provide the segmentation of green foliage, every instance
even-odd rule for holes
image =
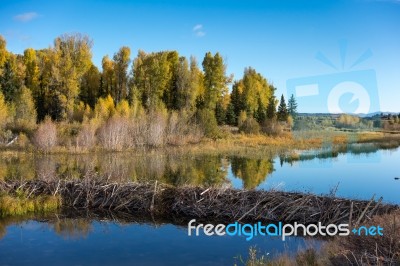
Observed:
[[[222,125],[226,123],[226,110],[224,108],[222,101],[218,101],[215,108],[215,115],[218,125]]]
[[[249,117],[243,121],[239,127],[239,131],[248,134],[259,134],[260,130],[260,126],[256,120],[252,117]]]
[[[274,171],[273,164],[273,160],[259,159],[254,159],[235,157],[231,159],[232,170],[233,174],[243,180],[243,187],[247,189],[253,189],[255,188],[266,179],[268,175]]]
[[[270,88],[272,91],[272,92],[268,100],[268,103],[266,111],[266,118],[269,119],[275,119],[277,114],[276,113],[276,107],[277,101],[274,95],[276,88],[271,85]]]
[[[211,52],[207,52],[204,58],[202,63],[204,74],[204,82],[205,92],[204,97],[205,107],[211,110],[215,110],[217,103],[224,95],[228,93],[228,89],[227,84],[231,81],[226,75],[226,67],[224,63],[222,58],[219,53],[212,55]]]
[[[215,115],[215,114],[212,110],[206,109],[199,109],[196,115],[198,123],[203,130],[206,137],[214,138],[218,138],[220,135],[220,133]]]
[[[277,117],[279,121],[281,121],[286,122],[289,114],[288,111],[284,96],[282,94],[279,106],[278,107]]]
[[[226,113],[226,123],[229,125],[237,125],[237,116],[234,109],[234,105],[230,102],[227,108]]]
[[[130,48],[125,46],[120,48],[120,50],[115,54],[113,58],[115,63],[114,62],[115,80],[115,88],[112,92],[113,100],[118,104],[121,100],[126,99],[129,92],[128,89],[128,69],[130,62]]]
[[[247,113],[245,111],[241,111],[238,117],[238,125],[240,128],[247,119]]]
[[[114,91],[113,87],[115,83],[114,68],[114,62],[107,56],[102,57],[102,71],[100,84],[100,88],[99,97],[105,97],[109,95]]]
[[[193,139],[197,140],[203,130],[206,136],[214,138],[222,136],[217,125],[245,126],[241,132],[257,132],[267,119],[275,119],[277,102],[274,95],[276,89],[259,73],[251,67],[245,68],[242,78],[234,83],[230,94],[228,89],[233,77],[226,74],[226,65],[220,53],[207,52],[204,57],[201,71],[194,56],[189,60],[175,51],[164,51],[148,53],[139,50],[137,56],[132,61],[130,47],[122,46],[112,57],[104,56],[99,70],[93,63],[91,51],[92,41],[88,36],[77,34],[65,34],[56,38],[52,47],[39,50],[27,48],[21,56],[7,51],[5,39],[0,36],[0,116],[1,139],[7,141],[21,131],[30,137],[41,122],[50,117],[54,124],[73,124],[76,131],[67,142],[71,145],[78,142],[77,137],[82,128],[77,123],[92,123],[96,126],[87,127],[81,135],[92,138],[93,128],[99,129],[111,118],[117,116],[128,121],[130,134],[136,130],[149,130],[150,121],[145,120],[155,113],[163,114],[159,121],[162,126],[172,112],[184,114],[187,119],[182,118],[182,125],[195,125]],[[53,149],[46,144],[46,133],[38,129],[34,135],[33,141],[40,150],[47,151]],[[298,104],[289,100],[289,110]],[[50,146],[54,146],[58,142],[54,137]],[[87,146],[93,146],[96,141],[84,141],[92,144]],[[38,127],[51,124],[47,121]],[[162,144],[166,143],[164,135],[162,139]],[[175,135],[173,139],[184,139]],[[65,143],[60,138],[58,144]],[[148,143],[145,139],[142,143]]]
[[[297,107],[298,105],[295,98],[293,94],[292,94],[288,102],[288,112],[290,116],[294,119],[297,117]]]
[[[23,86],[19,94],[16,98],[14,106],[15,112],[13,125],[15,130],[19,132],[24,132],[29,133],[36,128],[36,122],[37,116],[35,106],[32,95],[30,90]]]
[[[133,69],[134,76],[132,81],[133,91],[137,90],[138,92],[139,98],[145,108],[151,110],[161,109],[165,106],[173,106],[171,99],[171,93],[173,82],[174,66],[175,68],[178,58],[177,52],[162,52],[146,54],[144,51],[139,51],[137,58],[134,60]]]
[[[7,102],[11,102],[15,97],[18,93],[19,89],[23,86],[25,75],[25,67],[20,57],[10,53],[8,53],[2,71],[1,69],[0,83],[0,87]]]
[[[231,97],[231,101],[235,115],[236,121],[242,111],[246,111],[248,115],[252,116],[260,123],[264,121],[267,116],[268,107],[270,99],[274,95],[274,90],[273,86],[269,85],[267,81],[261,74],[256,72],[253,68],[250,67],[245,69],[244,74],[242,79],[234,83],[232,89]]]
[[[89,37],[78,34],[66,35],[68,34],[55,38],[54,47],[51,51],[51,58],[53,65],[51,74],[52,78],[53,88],[52,88],[55,92],[54,97],[58,98],[58,106],[55,108],[60,108],[53,115],[55,119],[59,119],[72,118],[74,106],[74,104],[79,95],[80,85],[80,81],[82,77],[91,66],[91,50],[92,42]]]
[[[80,88],[80,92],[79,99],[90,106],[93,109],[97,100],[100,95],[100,88],[101,74],[98,69],[95,65],[91,65],[91,66],[87,72],[82,76]]]

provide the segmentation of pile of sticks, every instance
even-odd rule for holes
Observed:
[[[198,221],[219,222],[227,223],[236,221],[243,222],[277,222],[310,224],[320,222],[324,224],[335,224],[344,223],[357,224],[369,219],[374,215],[387,214],[399,209],[398,205],[382,204],[382,198],[375,201],[374,197],[369,201],[338,198],[331,196],[321,196],[310,194],[276,191],[252,190],[241,190],[229,188],[175,187],[157,183],[106,183],[88,179],[84,180],[54,180],[50,181],[38,180],[5,182],[0,180],[0,193],[12,194],[22,190],[27,197],[33,197],[41,195],[61,195],[63,208],[91,211],[99,213],[104,212],[109,212],[161,217],[172,217],[182,220],[197,219]]]

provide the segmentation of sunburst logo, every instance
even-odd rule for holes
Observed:
[[[336,71],[327,75],[313,76],[291,79],[287,80],[287,91],[289,95],[293,94],[297,99],[299,105],[303,108],[303,112],[315,113],[316,112],[335,113],[364,114],[379,111],[379,100],[376,77],[376,73],[373,69],[359,70],[352,70],[357,67],[372,56],[372,51],[369,49],[365,50],[354,62],[347,64],[346,60],[347,50],[347,42],[339,41],[340,66],[336,65],[326,56],[322,52],[318,52],[315,57],[319,61]]]

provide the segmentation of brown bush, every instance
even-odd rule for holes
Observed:
[[[128,137],[128,120],[124,118],[115,116],[109,119],[104,125],[99,128],[98,133],[99,141],[103,148],[110,150],[121,151],[126,145],[129,140]]]
[[[253,117],[249,117],[241,123],[239,127],[239,131],[248,134],[259,134],[260,130],[260,126],[256,120]]]
[[[282,133],[283,132],[283,128],[279,122],[275,119],[267,119],[262,123],[261,130],[262,132],[267,134],[270,135],[278,135]]]
[[[164,145],[165,141],[165,134],[167,122],[165,116],[161,113],[150,113],[147,119],[148,123],[147,145],[153,147],[159,147]]]
[[[82,127],[77,136],[76,142],[78,147],[81,148],[90,149],[94,147],[96,143],[96,138],[95,134],[97,129],[97,126],[93,123],[87,122],[82,125]]]
[[[190,143],[196,143],[200,141],[204,134],[200,129],[198,125],[191,123],[189,118],[184,115],[186,114],[179,114],[175,112],[172,112],[169,117],[166,135],[166,140],[167,144],[172,145],[178,146]]]
[[[55,123],[52,122],[50,118],[47,117],[44,122],[41,123],[35,133],[33,138],[33,142],[36,148],[44,152],[48,152],[52,150],[57,144],[57,129]]]
[[[127,144],[129,148],[140,147],[144,146],[146,145],[147,133],[147,119],[145,115],[144,114],[141,118],[130,122],[129,125],[128,130],[129,140]]]

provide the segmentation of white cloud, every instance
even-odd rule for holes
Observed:
[[[195,31],[202,30],[203,26],[202,24],[198,24],[193,27],[193,31]]]
[[[199,37],[204,37],[206,34],[204,30],[203,31],[203,26],[202,24],[198,24],[194,26],[192,30],[195,36],[201,38]]]
[[[19,14],[15,16],[14,15],[14,19],[17,21],[23,22],[27,22],[32,20],[38,17],[39,15],[35,12],[29,12],[25,13]]]

